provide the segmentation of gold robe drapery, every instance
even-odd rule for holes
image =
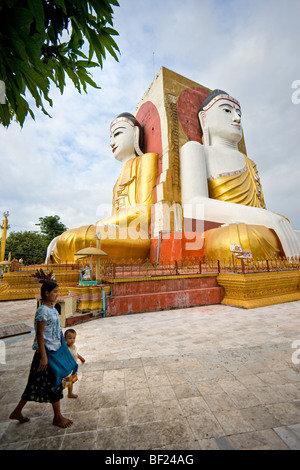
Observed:
[[[112,215],[99,221],[101,228],[101,249],[108,254],[108,257],[114,260],[131,259],[144,259],[148,257],[150,248],[149,227],[151,216],[151,206],[153,202],[153,190],[155,186],[158,171],[157,164],[158,154],[148,153],[131,159],[123,165],[121,173],[113,190]],[[50,260],[55,263],[75,262],[74,253],[91,245],[96,246],[96,225],[87,225],[64,232],[58,239],[55,251]],[[120,226],[116,228],[111,225]]]
[[[246,157],[246,164],[241,170],[225,173],[208,179],[209,198],[240,204],[243,204],[248,206],[266,208],[258,174],[255,163]]]
[[[243,251],[251,251],[253,258],[260,259],[267,259],[283,255],[282,247],[277,237],[273,231],[262,225],[251,225],[243,223],[239,223],[213,229],[206,231],[204,235],[204,252],[206,257],[222,260],[222,261],[232,255],[230,248],[231,244],[242,246]],[[240,204],[255,207],[266,208],[260,182],[259,176],[254,162],[245,156],[246,166],[240,170],[222,174],[208,179],[208,183],[209,197],[222,201]]]

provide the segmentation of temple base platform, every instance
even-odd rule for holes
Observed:
[[[58,301],[61,311],[61,326],[66,327],[97,318],[125,314],[146,312],[215,304],[220,303],[249,309],[298,300],[300,300],[300,270],[296,268],[291,269],[287,268],[276,271],[243,273],[240,266],[238,272],[222,272],[223,266],[212,267],[207,265],[206,269],[214,269],[214,272],[205,272],[205,266],[193,266],[197,272],[183,273],[184,269],[178,265],[170,266],[156,265],[147,264],[144,271],[142,267],[132,266],[116,269],[113,275],[103,278],[101,283],[97,285],[79,285],[79,271],[74,269],[51,266],[59,286],[59,297]],[[4,275],[5,282],[0,286],[0,301],[38,298],[40,293],[40,285],[32,276],[33,272],[11,272]],[[171,275],[166,274],[170,269]],[[38,266],[46,270],[45,266]]]
[[[211,275],[173,276],[163,277],[154,277],[147,280],[136,279],[126,280],[115,280],[115,282],[110,281],[111,287],[111,295],[107,299],[107,314],[112,315],[116,315],[169,309],[182,308],[203,305],[217,304],[221,302],[223,295],[223,289],[217,283],[217,276],[213,274]]]
[[[283,271],[273,272],[244,274],[226,273],[220,273],[217,280],[219,285],[223,287],[224,291],[224,296],[221,303],[245,308],[249,309],[271,305],[293,301],[300,300],[300,271]]]
[[[42,269],[46,274],[52,271],[56,281],[59,286],[59,295],[67,295],[69,290],[69,285],[77,285],[80,277],[79,271],[75,269],[73,265],[36,265],[35,268],[28,266],[23,267],[22,271],[10,272],[4,274],[0,286],[0,301],[32,299],[40,293],[41,285],[33,275],[38,269]]]

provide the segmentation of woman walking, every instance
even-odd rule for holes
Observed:
[[[35,320],[35,339],[32,347],[35,351],[31,366],[27,385],[17,406],[8,418],[17,420],[22,423],[29,421],[29,419],[21,413],[28,400],[52,404],[54,414],[53,423],[55,425],[64,428],[71,426],[72,421],[61,414],[60,405],[60,401],[63,397],[63,386],[61,382],[57,387],[57,378],[49,365],[48,355],[61,348],[62,338],[62,330],[60,326],[59,315],[54,305],[58,295],[58,287],[57,283],[52,281],[44,281],[41,287],[41,304],[36,311]]]

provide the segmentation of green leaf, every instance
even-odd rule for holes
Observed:
[[[78,90],[80,94],[81,92],[80,82],[75,72],[71,68],[67,67],[65,70],[67,74],[72,81],[77,90]]]
[[[93,87],[96,88],[100,89],[102,87],[97,86],[97,85],[92,79],[89,73],[84,69],[78,69],[77,72],[79,78],[84,89],[85,92],[86,90],[86,83],[87,83]]]
[[[72,81],[77,90],[81,93],[82,89],[86,92],[88,86],[99,88],[88,71],[93,67],[103,67],[107,52],[118,61],[119,48],[113,38],[118,34],[113,27],[113,7],[120,4],[115,0],[2,0],[0,6],[0,78],[5,81],[7,93],[7,105],[2,105],[0,112],[0,122],[8,127],[13,118],[22,125],[27,115],[34,118],[34,114],[27,99],[30,94],[35,101],[35,106],[48,115],[43,103],[44,99],[52,107],[52,101],[49,95],[51,80],[63,94],[66,84],[66,73]]]
[[[33,16],[31,12],[27,9],[22,7],[14,7],[11,12],[12,14],[10,18],[9,19],[10,24],[14,26],[14,27],[18,29],[21,28],[25,28],[29,29],[29,27],[33,20]]]
[[[98,65],[98,63],[96,62],[94,62],[86,60],[78,60],[80,61],[76,61],[76,66],[81,67],[89,68],[90,67],[97,67]]]
[[[7,103],[5,104],[0,104],[0,121],[5,127],[9,126],[11,115],[9,108],[9,104]]]
[[[30,11],[34,17],[35,21],[35,25],[38,32],[42,33],[45,29],[44,23],[45,23],[44,11],[43,4],[42,0],[27,0],[28,6]]]
[[[105,52],[103,47],[100,41],[98,36],[94,30],[90,28],[87,28],[86,35],[88,37],[91,49],[96,55],[98,60],[101,67],[102,69],[103,64],[102,60],[103,56],[105,59]],[[91,58],[91,53],[89,56],[90,60]]]
[[[29,58],[30,62],[38,66],[40,65],[41,48],[41,44],[40,40],[36,37],[37,35],[26,37],[26,35],[22,34],[21,33],[21,38],[23,42],[26,52],[27,57]],[[23,56],[24,60],[25,56]]]
[[[67,13],[66,4],[65,6],[65,1],[63,0],[54,0],[54,2],[57,6],[61,7],[64,13],[66,14]]]
[[[55,65],[54,71],[55,73],[55,77],[53,78],[52,79],[56,85],[59,89],[62,95],[63,93],[63,92],[65,84],[65,72],[63,68],[58,65]]]
[[[107,27],[103,27],[102,30],[104,32],[110,35],[119,35],[119,33],[115,30],[111,28]],[[116,47],[118,47],[117,45]]]

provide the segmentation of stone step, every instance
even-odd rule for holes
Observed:
[[[65,324],[64,328],[70,328],[73,326],[90,321],[96,319],[105,317],[105,313],[104,316],[99,309],[92,311],[91,311],[84,313],[76,311],[72,316],[66,318],[65,320]]]
[[[192,289],[184,289],[173,291],[156,292],[146,293],[140,293],[132,295],[124,295],[108,297],[107,300],[107,314],[112,316],[122,314],[162,310],[176,308],[183,308],[204,305],[217,304],[221,302],[223,295],[223,289],[219,287],[206,287],[208,288]]]
[[[142,294],[148,293],[169,292],[180,291],[194,289],[218,287],[216,275],[199,276],[199,275],[194,277],[188,277],[181,278],[181,277],[153,279],[150,278],[146,280],[135,280],[131,282],[127,282],[111,283],[111,288],[112,296],[118,296]]]

